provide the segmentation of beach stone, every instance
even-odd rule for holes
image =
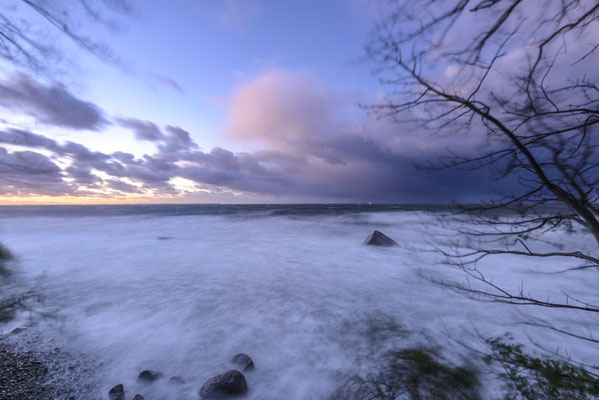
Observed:
[[[121,384],[119,384],[110,389],[109,394],[109,399],[112,400],[125,400],[124,386]]]
[[[235,355],[231,361],[233,363],[237,365],[241,368],[242,371],[250,370],[254,369],[254,365],[253,361],[247,354],[241,353],[236,355]]]
[[[133,399],[134,400],[144,400],[144,397],[138,394],[136,394]]]
[[[13,254],[2,244],[0,242],[0,262],[2,261],[6,261],[10,260],[14,258]]]
[[[201,388],[199,394],[202,399],[220,399],[232,396],[241,396],[247,394],[248,388],[245,376],[240,371],[234,370],[229,370],[229,371],[211,378],[206,381]]]
[[[377,230],[375,230],[365,240],[364,244],[368,245],[388,247],[394,246],[398,245],[394,240]]]
[[[139,381],[148,382],[153,382],[163,377],[163,375],[161,372],[148,370],[143,370],[138,376],[137,380]]]
[[[169,383],[172,384],[183,384],[187,383],[185,381],[182,377],[178,376],[173,376],[169,379]]]

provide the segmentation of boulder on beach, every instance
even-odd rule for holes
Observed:
[[[14,329],[10,332],[10,335],[16,335],[21,333],[25,331],[26,329],[27,328],[18,327]]]
[[[240,367],[242,371],[250,370],[254,369],[254,365],[253,361],[247,354],[241,353],[236,355],[235,355],[231,361],[233,363]]]
[[[186,382],[182,377],[178,376],[173,376],[169,379],[169,383],[172,384],[185,384]]]
[[[0,244],[0,262],[6,261],[10,260],[14,258],[11,252],[1,243]]]
[[[211,378],[206,381],[201,388],[199,393],[201,398],[209,400],[212,399],[221,399],[229,397],[246,395],[248,391],[247,383],[244,375],[240,371],[234,370],[229,370],[229,371]]]
[[[364,244],[368,245],[379,246],[389,247],[398,245],[394,240],[377,230],[375,230],[365,240]]]
[[[152,382],[157,380],[163,377],[163,375],[161,372],[149,370],[143,370],[138,376],[137,380],[139,381],[146,382]]]
[[[109,399],[112,400],[125,400],[125,396],[124,387],[122,384],[119,384],[110,389],[109,394]]]

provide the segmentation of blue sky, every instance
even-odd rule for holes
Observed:
[[[388,13],[379,8],[385,1],[367,0],[288,1],[272,0],[127,0],[132,7],[125,15],[103,7],[101,0],[91,2],[106,20],[96,24],[75,2],[38,1],[58,16],[68,15],[69,28],[97,43],[105,44],[113,56],[91,53],[74,44],[20,0],[6,0],[9,5],[0,11],[13,23],[50,51],[42,57],[42,69],[7,61],[6,54],[0,54],[0,203],[180,203],[213,202],[247,203],[300,202],[413,202],[444,203],[453,199],[472,201],[510,187],[510,183],[490,184],[488,170],[434,172],[414,166],[436,161],[449,148],[461,154],[478,154],[500,144],[477,122],[462,131],[448,130],[439,135],[414,121],[426,122],[427,109],[404,110],[396,119],[369,112],[359,105],[379,104],[387,98],[403,101],[402,85],[382,85],[365,50],[377,21]],[[528,62],[527,41],[535,38],[528,30],[540,11],[537,4],[527,0],[517,14],[522,34],[512,36],[479,96],[518,89],[506,83]],[[431,50],[422,68],[427,78],[459,93],[471,87],[476,69],[458,68],[451,58]],[[591,47],[594,28],[584,37],[571,42],[547,82],[561,82],[564,77],[595,73],[592,56],[572,66],[572,54],[584,54]],[[470,9],[450,31],[447,46],[461,46],[478,33],[474,25],[490,21]],[[419,8],[406,0],[403,9]],[[410,96],[421,89],[412,86]]]
[[[109,180],[116,186],[135,188],[128,193],[103,190],[101,180],[88,187],[78,183],[70,189],[61,184],[70,177],[64,171],[75,163],[73,154],[51,154],[58,146],[70,142],[78,143],[91,151],[108,154],[125,151],[139,158],[156,153],[156,142],[141,140],[119,121],[135,119],[156,125],[160,130],[172,125],[184,129],[199,150],[209,153],[215,148],[237,153],[279,150],[254,139],[242,140],[226,131],[228,126],[241,126],[231,119],[231,114],[239,115],[246,106],[240,101],[233,112],[231,103],[245,86],[260,96],[263,90],[276,92],[265,95],[265,107],[278,102],[273,96],[280,95],[284,103],[290,99],[288,109],[301,109],[308,103],[326,98],[335,104],[323,119],[344,119],[340,126],[336,121],[330,129],[338,130],[362,121],[366,114],[357,104],[372,102],[380,88],[365,58],[364,47],[376,15],[376,8],[364,0],[301,1],[295,2],[268,0],[178,0],[133,2],[133,11],[122,18],[108,14],[117,29],[108,29],[102,24],[87,26],[80,9],[66,8],[75,18],[75,25],[95,41],[107,44],[116,60],[108,62],[80,49],[50,29],[41,31],[62,47],[65,58],[50,68],[50,73],[37,76],[4,62],[3,74],[9,88],[36,85],[35,94],[45,91],[49,97],[57,84],[64,88],[66,94],[81,102],[89,102],[99,109],[104,122],[101,129],[73,128],[36,114],[40,105],[30,99],[18,109],[5,103],[1,111],[5,129],[24,129],[35,135],[42,135],[56,142],[52,149],[45,148],[36,150],[61,170],[58,188],[41,187],[36,191],[35,184],[26,190],[10,187],[2,201],[12,202],[203,201],[261,202],[269,201],[346,201],[324,182],[320,182],[305,195],[297,196],[294,190],[269,189],[252,193],[211,183],[206,187],[179,181],[179,185],[199,194],[195,197],[189,193],[179,197],[171,188],[145,191],[140,187],[146,183],[123,177]],[[85,166],[86,174],[108,181],[105,168]],[[8,131],[6,142],[13,155],[25,150]],[[26,7],[15,8],[16,16],[44,23]],[[311,88],[295,99],[294,91],[299,82]],[[67,103],[59,95],[46,103]],[[250,88],[254,82],[265,82],[266,87]],[[250,121],[253,127],[262,121]],[[279,123],[277,129],[287,129]]]
[[[355,0],[313,1],[296,2],[247,0],[217,1],[178,0],[173,2],[151,1],[129,23],[125,31],[106,38],[115,54],[123,59],[125,71],[87,56],[83,67],[87,69],[83,83],[91,101],[102,105],[110,114],[134,117],[144,119],[151,115],[153,121],[160,125],[176,123],[195,133],[201,145],[208,148],[219,145],[237,146],[227,141],[220,132],[227,111],[224,104],[236,88],[262,74],[274,69],[285,69],[310,73],[331,87],[355,95],[357,101],[371,99],[379,88],[365,60],[363,48],[373,21],[372,8]],[[162,82],[161,78],[171,79],[181,87],[180,91]]]

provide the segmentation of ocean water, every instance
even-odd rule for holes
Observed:
[[[465,280],[464,275],[441,262],[438,254],[429,251],[431,243],[442,247],[456,233],[441,227],[449,218],[444,207],[341,205],[283,206],[150,206],[0,207],[0,240],[18,257],[11,264],[10,290],[35,290],[40,300],[31,311],[0,327],[4,334],[18,326],[27,327],[24,335],[34,336],[94,359],[98,366],[93,378],[99,383],[89,398],[107,398],[108,389],[121,382],[130,397],[139,392],[147,399],[195,399],[204,380],[234,367],[229,360],[240,351],[252,356],[257,369],[246,374],[250,391],[248,399],[325,399],[352,375],[368,370],[385,350],[421,346],[433,348],[446,363],[479,365],[477,354],[459,342],[477,347],[478,338],[509,334],[531,351],[554,350],[593,365],[599,354],[595,346],[526,322],[548,320],[557,328],[589,335],[599,327],[597,317],[579,312],[482,302],[435,284],[433,280]],[[564,291],[599,304],[596,273],[589,271],[553,274],[565,267],[564,260],[535,260],[504,256],[484,261],[480,267],[499,285],[562,301]],[[555,245],[592,248],[593,244],[586,236],[556,232],[545,242],[534,243],[537,249]],[[393,249],[364,246],[361,242],[377,228],[401,244]],[[160,370],[168,378],[147,386],[136,382],[137,373],[145,369]],[[482,376],[484,398],[493,397],[500,386],[490,373]],[[176,374],[188,383],[176,389],[166,381]]]

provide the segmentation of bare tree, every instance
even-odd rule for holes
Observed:
[[[28,69],[36,73],[53,71],[64,56],[63,48],[56,43],[65,38],[79,47],[104,60],[113,62],[117,60],[111,52],[109,47],[90,33],[90,27],[95,28],[102,26],[112,30],[118,27],[115,17],[121,15],[128,15],[133,11],[128,0],[83,0],[71,1],[33,0],[0,0],[0,58],[17,67]]]
[[[508,191],[479,205],[457,205],[455,211],[470,220],[469,227],[458,229],[465,241],[451,250],[439,248],[449,262],[467,274],[467,282],[442,282],[454,289],[482,299],[500,302],[599,312],[599,304],[591,304],[571,293],[559,293],[561,301],[537,297],[523,289],[515,292],[498,285],[484,275],[478,267],[480,260],[497,255],[511,255],[543,260],[556,257],[565,263],[564,271],[599,269],[599,157],[596,150],[599,145],[599,2],[587,0],[451,0],[441,2],[432,0],[408,1],[381,1],[382,18],[366,50],[382,83],[389,90],[385,100],[371,106],[372,112],[403,122],[419,122],[423,128],[441,136],[462,137],[470,146],[461,145],[461,151],[450,151],[430,168],[452,168],[464,171],[489,170],[491,178],[503,182]],[[540,251],[531,239],[541,239],[561,230],[576,231],[594,239],[590,250],[581,245],[573,248],[547,244]]]

